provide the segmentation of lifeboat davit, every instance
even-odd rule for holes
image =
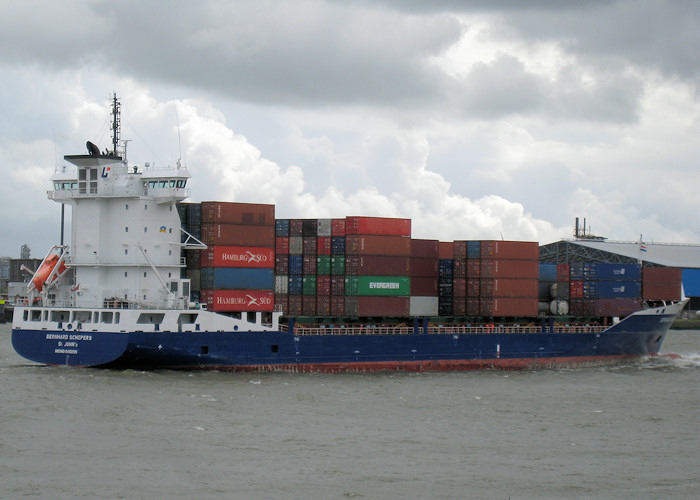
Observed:
[[[38,270],[33,277],[32,282],[37,291],[41,292],[45,283],[58,263],[59,259],[59,255],[51,255],[43,261]],[[66,267],[65,263],[61,262],[56,273],[51,281],[54,281],[59,275],[65,271]]]

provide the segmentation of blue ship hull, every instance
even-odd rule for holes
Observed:
[[[432,370],[465,370],[485,368],[517,369],[541,366],[569,366],[615,362],[623,359],[658,354],[675,314],[634,315],[600,333],[549,332],[545,330],[537,333],[424,333],[419,327],[409,334],[322,334],[304,335],[282,331],[226,332],[88,332],[84,333],[40,330],[13,330],[12,340],[15,350],[26,358],[40,363],[58,365],[120,367],[148,369],[210,369],[232,371],[281,371],[326,372],[395,370],[417,371]]]

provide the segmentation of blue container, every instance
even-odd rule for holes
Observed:
[[[587,265],[584,271],[586,274],[585,279],[593,279],[603,281],[639,281],[641,278],[641,266],[637,264],[613,263],[593,263]]]
[[[479,259],[481,256],[481,241],[467,241],[467,259]]]
[[[301,275],[303,272],[303,255],[289,255],[289,275]]]
[[[335,236],[331,238],[331,255],[341,255],[345,254],[345,236]]]
[[[289,276],[288,293],[290,295],[301,295],[303,288],[303,277],[300,275],[293,276]]]
[[[203,268],[201,272],[201,283],[202,289],[208,289],[217,290],[221,289],[246,290],[274,290],[274,270],[271,268],[260,269],[256,268]]]
[[[637,281],[584,281],[584,298],[637,298],[641,297],[641,284]]]
[[[454,263],[453,259],[439,259],[439,278],[447,278],[452,279],[453,275]]]
[[[557,264],[543,263],[539,263],[539,280],[544,281],[555,282],[557,279]]]
[[[186,204],[186,213],[187,221],[188,225],[195,226],[201,226],[201,217],[202,211],[201,204],[197,203],[191,204]]]
[[[575,262],[570,264],[570,280],[580,280],[584,279],[584,264],[579,262]]]
[[[275,219],[275,230],[276,236],[285,237],[289,236],[290,223],[289,219]]]

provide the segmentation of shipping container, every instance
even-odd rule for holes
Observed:
[[[425,296],[438,297],[438,278],[420,277],[413,277],[412,275],[410,282],[410,289],[412,294],[418,296]]]
[[[303,255],[303,237],[299,236],[289,236],[289,255]]]
[[[275,274],[280,275],[285,275],[289,274],[289,255],[275,255]]]
[[[453,251],[455,260],[467,260],[467,241],[454,241]]]
[[[641,285],[639,281],[593,281],[585,280],[583,283],[583,298],[641,298]]]
[[[331,275],[331,255],[319,255],[317,258],[316,274],[321,275]]]
[[[570,266],[567,264],[557,264],[557,276],[556,280],[559,282],[567,282],[571,279],[570,276]]]
[[[348,255],[345,259],[345,274],[348,276],[371,275],[382,276],[409,276],[410,272],[410,265],[411,261],[410,257],[400,257],[377,255]]]
[[[331,276],[331,295],[338,296],[345,296],[345,276]]]
[[[317,224],[317,236],[322,237],[328,237],[332,236],[332,219],[318,219]]]
[[[665,284],[658,284],[648,283],[644,282],[642,288],[642,297],[644,300],[657,301],[676,301],[681,300],[681,284],[675,284],[671,285]]]
[[[436,260],[439,258],[439,240],[413,239],[411,241],[411,257],[416,258],[428,258]]]
[[[302,237],[303,243],[303,255],[316,255],[317,247],[317,237],[313,236],[313,237]]]
[[[299,275],[303,274],[303,256],[299,255],[289,255],[289,275]]]
[[[411,242],[410,238],[397,236],[359,235],[349,235],[345,237],[345,253],[355,255],[375,255],[398,256],[410,256],[411,246]]]
[[[468,259],[466,262],[466,278],[474,278],[478,279],[481,274],[481,260],[477,259]]]
[[[288,297],[287,293],[282,295],[275,295],[274,298],[275,306],[275,310],[282,311],[283,315],[288,315],[289,311],[288,306]]]
[[[201,227],[201,238],[202,242],[208,245],[256,246],[265,247],[275,247],[275,231],[274,226],[252,225],[220,224],[203,224]]]
[[[314,255],[304,255],[303,258],[302,270],[304,275],[313,275],[317,274],[317,257]]]
[[[317,237],[317,219],[303,219],[302,222],[302,237]]]
[[[480,315],[485,316],[503,316],[526,317],[536,317],[538,314],[538,300],[536,295],[532,297],[492,297],[488,298],[484,297],[480,297]]]
[[[340,317],[345,316],[345,295],[332,295],[330,304],[331,310],[330,315],[336,317]]]
[[[304,295],[302,298],[302,315],[307,316],[316,316],[316,297],[313,295]]]
[[[466,307],[467,299],[465,296],[453,296],[453,309],[452,314],[455,316],[466,316],[467,312],[467,305]]]
[[[438,264],[439,276],[440,280],[451,281],[453,277],[453,271],[454,263],[453,259],[439,259]]]
[[[642,280],[644,286],[653,284],[660,285],[675,285],[679,286],[682,282],[682,268],[660,267],[645,267],[642,271]]]
[[[303,290],[303,279],[301,275],[290,275],[289,278],[288,292],[290,296],[293,295],[301,295]]]
[[[345,227],[346,223],[344,218],[342,219],[331,219],[331,236],[346,236]]]
[[[202,205],[199,203],[186,203],[186,210],[187,224],[191,226],[201,226],[202,222]]]
[[[331,295],[331,279],[330,275],[324,275],[322,276],[316,276],[316,293],[318,296],[325,295]]]
[[[612,281],[637,281],[641,279],[641,266],[637,264],[611,263],[589,263],[584,265],[584,279],[589,280]]]
[[[584,264],[580,262],[569,263],[569,280],[584,280],[584,275],[583,270]]]
[[[345,229],[346,235],[377,235],[392,236],[411,237],[411,219],[405,219],[374,217],[351,216],[345,218]]]
[[[303,237],[303,220],[299,219],[290,219],[289,234],[290,237]]]
[[[302,295],[316,295],[317,287],[317,277],[314,275],[304,275],[302,279]]]
[[[485,278],[519,278],[538,279],[539,265],[537,261],[531,260],[501,259],[488,259],[486,260],[481,260],[480,278],[483,280]]]
[[[252,247],[213,245],[204,250],[201,250],[201,267],[223,267],[272,268],[275,264],[275,252],[274,248],[268,247]]]
[[[458,258],[456,257],[453,261],[453,278],[467,278],[467,260],[464,258]]]
[[[476,278],[466,278],[466,297],[480,297],[480,291],[481,283],[480,279]]]
[[[568,281],[564,281],[560,282],[552,283],[550,291],[552,298],[560,300],[570,299],[570,286]]]
[[[454,258],[454,242],[444,242],[440,241],[439,244],[439,259],[448,259],[450,260]]]
[[[275,222],[275,230],[276,236],[281,237],[288,237],[289,235],[290,223],[289,219],[277,219]]]
[[[331,275],[345,275],[345,255],[333,255],[331,258]]]
[[[285,254],[289,254],[290,242],[290,237],[276,237],[275,250],[276,254],[280,254],[281,255]]]
[[[202,289],[201,284],[201,270],[197,269],[188,269],[186,272],[186,278],[190,280],[190,290],[196,290],[198,291]]]
[[[538,279],[541,281],[546,281],[553,282],[557,281],[558,271],[557,272],[558,265],[553,263],[539,263],[539,270]]]
[[[409,301],[409,315],[413,317],[432,317],[438,315],[439,301],[436,296],[410,296]]]
[[[538,297],[538,280],[525,278],[484,278],[482,277],[480,281],[480,297]]]
[[[408,317],[410,313],[410,302],[409,297],[380,297],[353,296],[345,298],[345,315],[349,317],[388,317],[397,318]]]
[[[331,236],[331,255],[345,255],[346,240],[346,236]]]
[[[300,316],[302,313],[302,302],[303,296],[300,294],[296,295],[289,295],[288,300],[288,314],[291,316]]]
[[[453,280],[453,297],[466,297],[467,282],[466,278],[458,278],[454,277]]]
[[[201,269],[202,265],[201,264],[201,250],[185,250],[186,265],[187,269]]]
[[[202,268],[201,275],[202,289],[217,290],[227,289],[236,290],[268,290],[272,291],[274,288],[274,275],[272,267],[268,269],[250,268],[219,268]]]
[[[594,309],[593,314],[596,316],[614,316],[619,317],[626,316],[642,309],[641,300],[634,298],[599,298],[594,300]]]
[[[466,312],[467,316],[478,316],[480,312],[480,297],[467,297]]]
[[[467,259],[481,259],[481,241],[476,240],[467,241]]]
[[[439,278],[439,262],[437,258],[411,257],[410,264],[410,275],[413,277],[420,277]]]
[[[269,226],[274,233],[275,227],[275,205],[242,203],[232,202],[201,202],[201,214],[202,224],[227,224],[246,225]]]
[[[317,239],[317,246],[316,253],[319,255],[331,255],[331,236],[319,236]]]
[[[316,296],[316,315],[326,317],[331,315],[331,298],[329,294],[324,296]]]
[[[345,278],[345,295],[378,296],[410,296],[410,278],[407,276],[349,276]]]
[[[207,304],[207,309],[212,311],[223,312],[262,311],[268,312],[274,310],[274,295],[272,291],[250,290],[221,290],[205,289],[201,291],[201,300]]]
[[[570,299],[583,299],[583,281],[578,279],[573,279],[569,282],[570,294]]]
[[[289,276],[285,275],[275,275],[275,281],[274,294],[289,294]]]
[[[518,259],[539,261],[539,246],[537,242],[515,241],[485,240],[481,242],[481,259]]]

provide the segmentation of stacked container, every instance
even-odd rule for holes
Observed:
[[[437,316],[439,312],[439,242],[434,240],[411,239],[410,273],[410,288],[411,294],[409,307],[411,316],[420,316],[424,317]]]
[[[274,251],[275,245],[275,230],[274,205],[216,202],[202,202],[201,207],[201,239],[209,248],[200,252],[201,280],[201,299],[210,310],[225,312],[256,311],[270,311],[274,309],[275,270],[276,260]]]
[[[353,216],[345,218],[345,315],[349,317],[369,317],[373,316],[406,317],[410,315],[410,298],[411,219],[401,219]]]
[[[454,267],[454,242],[439,242],[438,283],[438,312],[439,316],[451,316],[453,309],[453,289]]]
[[[570,311],[573,316],[624,316],[641,309],[641,266],[637,264],[611,263],[571,263],[570,268]]]
[[[642,297],[644,300],[657,301],[675,301],[681,299],[682,269],[678,268],[648,267],[642,268]]]

